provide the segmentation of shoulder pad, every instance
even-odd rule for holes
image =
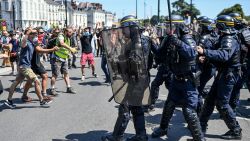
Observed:
[[[221,40],[221,44],[220,44],[222,49],[231,49],[233,45],[233,41],[236,39],[232,36],[228,35],[226,36],[224,36]]]
[[[210,35],[204,35],[200,37],[199,44],[205,44],[205,40],[210,37],[208,36]]]
[[[196,43],[192,37],[191,35],[187,34],[183,36],[181,40],[185,43],[192,47],[193,48],[197,47],[196,46]]]
[[[243,40],[246,44],[250,45],[250,29],[248,28],[244,28],[241,33],[243,38]]]

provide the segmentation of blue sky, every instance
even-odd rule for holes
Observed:
[[[237,3],[241,4],[246,15],[250,15],[250,0],[193,0],[193,2],[198,9],[200,9],[202,15],[205,15],[211,18],[213,18],[223,9],[232,6]],[[135,6],[136,0],[86,0],[89,2],[97,2],[102,3],[105,10],[113,12],[116,12],[118,18],[120,18],[129,14],[135,14]],[[146,5],[145,16],[157,15],[157,4],[158,0],[143,0],[138,0],[138,17],[143,19],[144,15],[144,1],[145,1]],[[167,0],[161,0],[161,15],[166,15],[168,14],[167,9]],[[189,3],[191,1],[189,0],[185,0]],[[171,2],[172,2],[176,0],[171,0]],[[79,0],[82,1],[87,1],[85,0]]]

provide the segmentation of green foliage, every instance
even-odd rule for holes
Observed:
[[[227,8],[223,9],[218,15],[226,15],[232,13],[238,13],[243,17],[244,17],[244,13],[242,8],[240,4],[235,4],[234,6]]]
[[[248,21],[250,21],[250,14],[249,16],[245,16],[244,18]]]
[[[200,15],[200,11],[196,8],[194,4],[192,4],[192,11],[191,13],[191,8],[190,3],[185,2],[185,0],[178,0],[174,2],[173,1],[172,5],[174,9],[173,11],[172,9],[172,14],[175,14],[180,15],[184,17],[188,14],[189,15],[191,15],[192,12],[193,17],[198,17],[196,16]]]

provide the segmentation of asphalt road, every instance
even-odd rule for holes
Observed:
[[[22,93],[16,92],[14,95],[14,101],[18,108],[12,110],[8,109],[3,105],[0,109],[0,141],[63,141],[67,140],[90,141],[100,141],[100,137],[105,134],[112,131],[117,117],[117,105],[113,100],[110,104],[108,100],[112,94],[110,86],[104,83],[104,75],[100,67],[100,58],[96,58],[96,70],[99,77],[94,79],[91,75],[91,70],[86,67],[86,80],[82,82],[81,77],[80,68],[70,70],[71,84],[78,93],[74,95],[65,93],[66,89],[66,85],[60,76],[56,84],[57,89],[60,93],[59,97],[55,97],[53,102],[50,108],[41,108],[38,101],[34,101],[31,103],[22,103],[20,99]],[[150,139],[150,141],[161,141],[165,140],[172,141],[183,141],[191,138],[189,131],[187,129],[182,113],[180,109],[176,109],[175,113],[172,119],[168,134],[168,138],[164,137],[160,139]],[[250,97],[249,92],[245,89],[241,89],[241,104],[238,111],[243,115],[237,118],[243,130],[243,137],[242,141],[250,141],[250,103],[245,100]],[[161,118],[162,107],[167,96],[167,90],[162,86],[160,90],[160,99],[157,101],[156,110],[145,114],[146,118],[147,133],[150,135],[153,129],[158,126]],[[216,110],[210,119],[208,131],[206,136],[208,141],[221,141],[218,135],[224,134],[228,130],[224,122],[219,117],[219,115]],[[0,75],[3,85],[6,89],[0,97],[1,101],[5,100],[8,94],[7,91],[15,77],[5,73]],[[126,136],[130,136],[134,134],[133,124],[131,121],[126,131]],[[29,94],[32,98],[37,99],[33,88],[31,88]],[[48,70],[51,75],[49,63],[44,64]],[[156,71],[157,70],[152,70],[152,80]]]

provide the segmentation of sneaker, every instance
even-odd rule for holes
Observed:
[[[152,138],[157,138],[161,137],[165,135],[167,135],[167,129],[163,129],[159,127],[158,129],[157,127],[156,131],[155,129],[151,135]]]
[[[48,96],[43,96],[43,100],[48,101],[52,101],[54,99],[52,97]]]
[[[222,135],[221,136],[222,139],[231,140],[241,140],[242,136],[241,129],[240,129],[236,131],[230,130],[224,134]]]
[[[97,78],[99,76],[95,73],[92,73],[93,76]]]
[[[14,105],[12,100],[6,100],[4,103],[5,105],[12,109],[13,109],[17,106],[15,105]]]
[[[54,96],[58,96],[58,94],[54,88],[51,88],[50,91],[50,95]]]
[[[76,94],[76,92],[72,87],[68,87],[66,93]]]
[[[52,101],[53,100],[47,101],[44,100],[40,102],[40,106],[43,107],[51,107],[49,105]]]
[[[32,98],[26,95],[27,96],[22,96],[21,98],[22,102],[26,102],[24,103],[28,102],[31,102],[32,100]]]
[[[110,79],[106,79],[104,83],[111,83],[111,80]]]
[[[84,81],[85,80],[85,76],[84,75],[81,77],[81,81]]]

